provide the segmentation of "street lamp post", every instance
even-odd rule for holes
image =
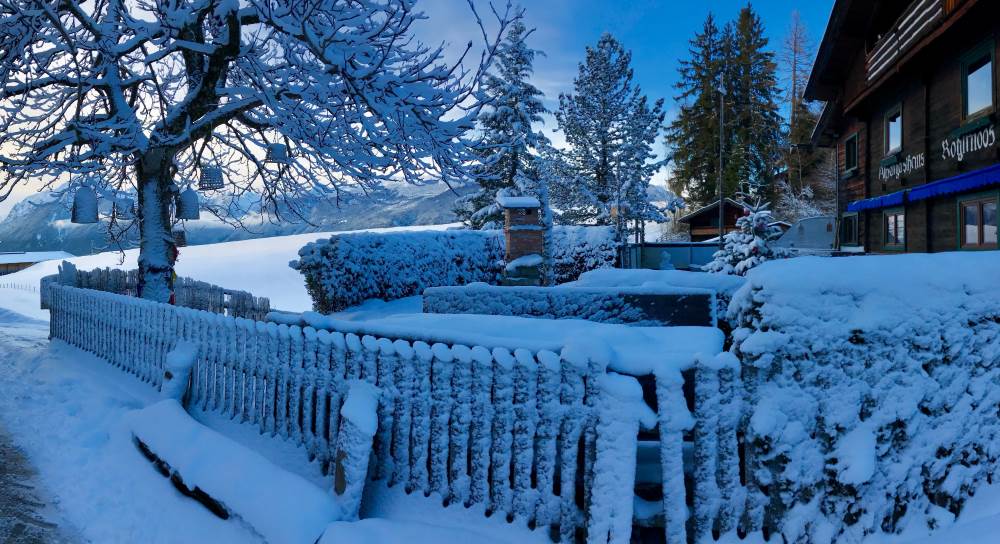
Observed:
[[[718,191],[718,203],[719,209],[718,213],[719,227],[719,237],[718,241],[720,250],[724,248],[724,236],[725,232],[724,219],[723,171],[724,151],[724,125],[724,102],[726,94],[724,78],[719,89],[719,152]]]

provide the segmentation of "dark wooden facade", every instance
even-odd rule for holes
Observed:
[[[841,213],[840,246],[861,246],[872,252],[931,252],[964,249],[995,249],[996,206],[1000,197],[1000,173],[990,173],[990,167],[1000,163],[997,56],[1000,39],[1000,2],[981,0],[837,0],[807,91],[807,98],[828,102],[814,137],[814,144],[837,147],[839,209]],[[889,149],[890,122],[901,115],[901,142],[897,149]],[[930,183],[947,189],[932,197],[914,189]],[[979,239],[972,241],[967,220],[980,226]],[[898,221],[904,236],[893,238],[891,228]],[[977,183],[971,184],[953,178],[968,173]],[[986,98],[990,103],[977,111],[966,111]],[[978,204],[979,215],[967,210]]]

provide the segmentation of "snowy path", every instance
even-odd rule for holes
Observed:
[[[253,543],[261,540],[240,521],[221,521],[196,503],[180,495],[137,451],[120,418],[128,411],[145,406],[157,398],[151,389],[102,361],[59,342],[48,343],[47,324],[0,308],[0,426],[5,428],[13,442],[37,468],[41,487],[50,490],[59,510],[84,539],[94,543],[201,543]],[[29,542],[33,540],[7,540],[0,535],[0,544]],[[51,538],[37,542],[62,542]]]
[[[74,529],[65,526],[61,520],[62,514],[51,504],[50,494],[40,489],[35,469],[16,446],[4,428],[0,425],[0,542],[7,543],[40,544],[57,543],[75,543],[78,539],[66,535],[74,534]]]

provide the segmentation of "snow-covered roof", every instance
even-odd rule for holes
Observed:
[[[509,209],[526,208],[537,208],[541,207],[538,198],[521,196],[517,197],[507,196],[497,196],[497,202],[501,207]]]
[[[76,257],[69,253],[61,251],[51,251],[49,252],[0,252],[0,264],[12,264],[35,263],[54,260],[66,259]]]
[[[717,207],[719,202],[718,200],[715,201],[692,212],[681,217],[678,221],[683,222],[688,222],[691,218],[706,212]],[[732,199],[727,197],[725,200],[727,204],[743,209],[749,207],[746,203]]]

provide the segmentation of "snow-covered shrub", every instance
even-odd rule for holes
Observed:
[[[596,288],[572,287],[497,287],[484,284],[474,284],[469,286],[431,288],[424,292],[423,313],[454,314],[476,314],[533,317],[548,319],[581,319],[605,323],[622,323],[640,326],[715,326],[715,296],[712,290],[661,286],[656,287]]]
[[[300,260],[290,262],[290,266],[303,274],[316,311],[323,313],[338,311],[371,298],[390,300],[420,294],[425,288],[446,285],[462,285],[474,282],[497,283],[502,272],[504,259],[502,235],[497,231],[452,230],[448,231],[421,231],[378,233],[363,232],[342,234],[308,244],[299,251]]]
[[[616,261],[618,248],[613,229],[608,227],[560,226],[553,229],[551,238],[552,264],[555,283],[563,283],[576,280],[581,274],[591,270],[613,267]]]
[[[772,243],[783,234],[780,228],[772,225],[774,220],[767,203],[745,208],[743,216],[737,219],[737,231],[725,234],[723,248],[714,254],[713,261],[703,267],[708,272],[740,275],[744,275],[751,269],[767,261],[785,257],[787,252],[782,248],[772,247]]]
[[[429,287],[461,285],[477,282],[497,284],[503,273],[505,244],[502,231],[449,230],[445,231],[412,231],[381,233],[362,232],[341,234],[308,244],[299,251],[300,258],[289,265],[303,274],[316,311],[323,313],[335,312],[372,298],[391,300],[419,294]],[[598,268],[613,266],[617,255],[616,245],[611,227],[575,227],[559,226],[552,230],[552,261],[556,283],[575,280],[581,273]]]
[[[734,332],[734,349],[741,357],[746,404],[747,492],[746,530],[766,529],[783,534],[786,542],[858,542],[866,532],[899,532],[909,525],[937,525],[960,513],[966,499],[1000,467],[1000,300],[995,283],[1000,274],[1000,253],[991,252],[924,255],[876,256],[829,259],[810,257],[768,263],[753,271],[730,305],[730,321],[739,326]]]

